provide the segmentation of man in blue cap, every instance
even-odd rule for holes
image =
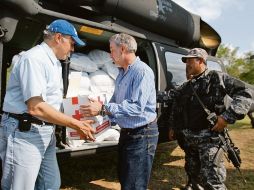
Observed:
[[[14,64],[8,84],[3,107],[3,113],[0,129],[0,154],[3,164],[2,190],[24,190],[45,189],[58,190],[60,187],[60,174],[56,158],[54,129],[55,131],[55,124],[62,126],[67,126],[77,130],[81,136],[90,140],[94,140],[93,135],[94,131],[90,125],[92,121],[79,121],[60,112],[63,95],[62,70],[60,60],[65,60],[74,49],[74,45],[83,46],[86,44],[78,37],[76,30],[73,25],[64,20],[56,20],[48,26],[44,32],[44,40],[41,44],[36,46],[22,54]]]

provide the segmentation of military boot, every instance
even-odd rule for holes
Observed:
[[[204,190],[204,188],[198,184],[192,184],[192,189],[195,190]]]
[[[185,187],[181,188],[181,190],[204,190],[204,188],[198,184],[192,183],[190,180]]]
[[[191,181],[190,183],[189,181],[186,186],[180,189],[183,190],[193,190],[192,185]]]

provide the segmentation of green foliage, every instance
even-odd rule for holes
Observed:
[[[254,84],[254,59],[246,59],[245,64],[245,69],[240,75],[240,79],[241,79],[251,84]],[[247,56],[251,57],[248,55],[247,55]]]
[[[251,55],[252,57],[254,53],[252,52],[248,52],[241,56],[238,55],[238,51],[239,49],[238,47],[234,48],[227,47],[226,45],[222,44],[221,44],[219,48],[217,53],[217,57],[223,59],[226,64],[226,66],[225,64],[227,70],[230,75],[240,79],[248,83],[253,84],[254,84],[254,59],[251,59]]]
[[[249,72],[243,73],[240,75],[240,78],[244,81],[248,82],[250,84],[254,84],[254,69],[250,70]]]

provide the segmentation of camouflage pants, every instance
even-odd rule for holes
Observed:
[[[227,189],[224,183],[226,176],[226,170],[223,161],[222,157],[220,162],[216,164],[214,163],[214,159],[216,155],[219,148],[219,137],[214,133],[207,129],[196,132],[187,129],[183,129],[179,134],[177,139],[180,145],[185,153],[185,169],[190,181],[194,187],[198,185],[203,187],[203,189],[208,190],[225,190]],[[196,189],[202,189],[201,187]]]

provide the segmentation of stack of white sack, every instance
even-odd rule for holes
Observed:
[[[101,67],[102,69],[104,65],[108,63],[112,63],[112,60],[109,53],[108,52],[96,49],[93,49],[95,50],[91,50],[88,54],[88,57],[94,62],[96,63],[97,67],[101,69]]]
[[[70,59],[70,68],[77,71],[86,72],[90,73],[94,72],[98,70],[97,64],[90,59],[86,54],[78,53],[73,53]]]
[[[69,85],[66,98],[71,97],[86,95],[95,96],[99,94],[105,94],[107,101],[112,97],[115,86],[115,80],[119,72],[117,67],[113,63],[109,53],[101,50],[93,50],[87,55],[80,53],[76,53],[72,55],[71,60],[70,68],[71,68],[69,75]],[[106,131],[101,135],[96,138],[96,142],[106,141],[107,140],[111,140],[118,141],[120,135],[118,130],[111,129]],[[67,134],[67,143],[72,147],[77,147],[82,145],[84,141],[82,140],[78,140],[68,139],[68,132]]]
[[[116,65],[111,62],[107,62],[107,64],[105,64],[102,68],[102,70],[106,72],[111,77],[112,77],[115,81],[119,73],[119,70],[116,66]]]
[[[112,96],[114,91],[115,85],[115,81],[105,72],[101,70],[99,70],[92,73],[89,76],[91,84],[91,91],[94,93],[104,93]]]
[[[94,62],[95,62],[98,68],[103,70],[104,71],[111,77],[115,80],[119,72],[118,68],[113,63],[109,53],[108,52],[96,49],[89,52],[88,57]]]

